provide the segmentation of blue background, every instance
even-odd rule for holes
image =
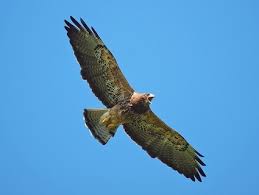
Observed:
[[[92,194],[234,194],[259,194],[258,120],[259,98],[258,88],[259,44],[259,1],[227,1],[223,0],[211,1],[111,1],[57,1],[53,0],[43,1],[11,1],[1,2],[1,12],[0,51],[1,55],[0,76],[1,102],[0,127],[0,194],[38,194]],[[127,79],[138,92],[153,92],[156,96],[151,107],[166,123],[175,128],[201,153],[205,155],[204,161],[207,165],[204,169],[207,175],[202,183],[193,182],[180,175],[157,160],[152,159],[126,135],[122,127],[108,145],[103,146],[91,137],[83,122],[82,113],[83,108],[103,107],[85,82],[81,79],[79,69],[64,29],[64,19],[69,19],[70,15],[84,18],[89,24],[94,26],[108,47],[112,51]]]

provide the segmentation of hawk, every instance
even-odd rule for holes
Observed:
[[[72,22],[65,21],[65,28],[76,57],[80,65],[82,78],[88,82],[93,92],[106,107],[103,109],[84,109],[84,114],[85,123],[94,137],[103,145],[107,143],[109,139],[115,135],[117,128],[122,124],[127,134],[153,158],[157,158],[167,165],[193,181],[197,180],[201,182],[201,176],[207,177],[201,167],[205,165],[201,159],[202,155],[197,151],[175,130],[167,125],[151,111],[150,104],[155,95],[148,93],[137,93],[129,84],[122,73],[113,55],[104,44],[102,40],[93,27],[89,28],[81,17],[79,22],[71,16],[70,18]]]

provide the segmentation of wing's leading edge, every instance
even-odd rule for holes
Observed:
[[[83,79],[87,80],[92,90],[97,97],[109,108],[117,104],[119,100],[129,96],[133,93],[133,89],[132,89],[119,68],[115,59],[112,54],[107,48],[104,44],[100,37],[94,29],[87,26],[83,19],[80,19],[81,24],[71,16],[71,20],[73,24],[65,20],[65,28],[76,57],[81,67],[81,74]]]
[[[151,111],[150,111],[145,114],[141,115],[136,115],[131,123],[125,124],[123,125],[125,130],[130,137],[145,150],[151,157],[160,159],[161,161],[180,173],[194,181],[196,179],[201,182],[201,176],[206,177],[206,176],[201,167],[205,165],[199,157],[204,157],[199,153],[177,132],[168,126],[162,121]]]

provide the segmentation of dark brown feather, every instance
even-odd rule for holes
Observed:
[[[85,30],[81,25],[81,24],[76,21],[71,15],[70,17],[71,21],[82,31],[86,31]]]
[[[91,29],[90,29],[82,18],[80,18],[80,20],[82,24],[88,32],[89,34],[93,34],[92,33]]]
[[[101,40],[100,36],[98,34],[93,27],[91,27],[92,31],[93,31],[95,36],[99,39]]]
[[[80,65],[82,78],[88,82],[93,92],[103,103],[106,107],[110,108],[120,103],[130,99],[133,93],[133,90],[121,72],[114,57],[104,44],[93,27],[92,31],[80,17],[81,24],[71,16],[71,20],[74,24],[74,25],[65,20],[65,28],[76,57]],[[148,153],[151,157],[160,159],[164,163],[193,181],[197,180],[201,182],[201,176],[207,177],[201,167],[206,165],[199,157],[204,157],[194,149],[190,145],[182,136],[173,129],[169,127],[162,121],[150,110],[148,105],[147,109],[141,110],[141,112],[130,111],[131,113],[129,120],[123,126],[128,135]],[[86,123],[90,128],[94,128],[92,124],[88,122],[90,119],[87,114],[87,110],[85,112]],[[101,136],[93,131],[93,135],[101,140]],[[107,142],[101,141],[103,144]]]
[[[200,166],[206,166],[199,158],[197,153],[186,141],[181,135],[174,130],[169,127],[163,122],[151,111],[150,111],[145,114],[132,116],[132,122],[123,125],[125,130],[129,136],[145,150],[146,150],[151,157],[156,157],[169,166],[193,181],[197,180],[202,181],[200,176],[206,176]]]
[[[94,29],[94,35],[92,32],[82,19],[80,20],[82,25],[71,16],[71,19],[75,26],[69,22],[65,20],[66,26],[65,27],[76,57],[81,67],[81,74],[83,79],[87,80],[92,90],[97,97],[102,101],[104,105],[110,108],[118,103],[118,101],[123,99],[126,97],[130,97],[133,92],[133,90],[128,83],[118,66],[116,61],[111,53],[103,43],[96,31]]]

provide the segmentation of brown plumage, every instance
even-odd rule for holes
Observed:
[[[205,165],[199,157],[204,157],[199,153],[178,133],[173,129],[168,126],[155,115],[151,110],[149,106],[155,95],[147,93],[138,93],[133,90],[121,72],[114,57],[104,44],[97,32],[92,27],[91,30],[81,18],[80,20],[81,24],[71,17],[72,24],[65,20],[67,33],[75,55],[81,67],[81,77],[88,82],[94,94],[100,99],[107,109],[84,109],[85,122],[94,137],[103,144],[106,144],[111,137],[114,136],[119,125],[123,125],[127,134],[138,144],[153,158],[157,158],[180,173],[193,180],[201,181],[201,176],[206,176],[201,167]]]

